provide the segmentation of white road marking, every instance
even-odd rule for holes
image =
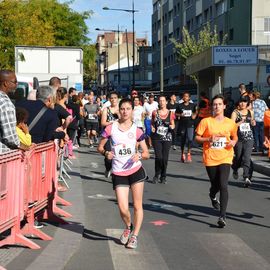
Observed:
[[[94,194],[96,195],[92,195],[88,196],[88,198],[95,199],[115,199],[115,196],[106,195],[100,194]]]
[[[95,169],[99,167],[98,163],[94,162],[90,162],[90,166],[93,168],[95,168]]]
[[[247,245],[242,239],[237,236],[233,234],[225,233],[195,233],[196,237],[200,242],[202,246],[211,256],[222,269],[231,270],[270,270],[270,264],[262,257]]]
[[[119,229],[106,229],[107,235],[116,239],[117,242],[110,240],[109,243],[110,250],[114,267],[115,270],[166,270],[170,270],[169,269],[159,251],[153,239],[150,234],[144,231],[141,232],[138,239],[138,246],[136,250],[130,250],[125,248],[118,240],[123,231]]]

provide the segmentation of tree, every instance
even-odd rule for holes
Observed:
[[[85,45],[81,48],[83,48],[84,54],[83,65],[84,63],[84,83],[87,89],[88,87],[92,81],[96,80],[95,75],[96,77],[96,61],[95,63],[96,57],[96,50],[95,45]]]
[[[6,0],[4,1],[0,1],[0,68],[5,68],[14,69],[14,49],[15,45],[52,46],[82,46],[86,44],[91,40],[87,37],[88,29],[85,20],[90,18],[92,14],[92,11],[86,11],[80,14],[69,7],[70,2],[60,3],[55,0]]]
[[[194,35],[191,35],[185,27],[183,27],[182,34],[182,42],[178,42],[174,39],[172,39],[172,41],[175,47],[174,49],[177,55],[177,61],[183,65],[184,69],[186,68],[186,62],[188,58],[201,52],[213,46],[222,44],[222,45],[226,43],[227,35],[224,35],[221,42],[220,43],[219,37],[216,30],[216,25],[213,30],[212,32],[209,22],[207,25],[199,32],[197,40]],[[194,74],[190,76],[197,84],[197,76]]]

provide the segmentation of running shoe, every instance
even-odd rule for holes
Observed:
[[[236,181],[238,178],[238,172],[239,171],[235,170],[233,172],[233,177]]]
[[[138,238],[137,236],[133,235],[129,238],[127,245],[126,243],[126,246],[125,244],[126,248],[131,249],[135,249],[137,248]]]
[[[218,199],[216,197],[214,198],[211,197],[209,193],[209,196],[211,200],[212,205],[214,209],[220,210],[220,203]]]
[[[167,183],[166,177],[161,177],[160,179],[160,183],[164,184],[168,184]]]
[[[220,228],[222,228],[226,226],[226,218],[224,217],[219,217],[217,224],[218,224]]]
[[[89,146],[91,148],[93,148],[94,147],[92,142]]]
[[[36,219],[34,222],[34,228],[39,229],[44,227],[44,225],[38,221]]]
[[[177,150],[176,146],[174,144],[173,146],[173,150]]]
[[[105,174],[104,172],[106,178],[109,178],[111,175],[111,171],[109,170],[110,171],[105,170]]]
[[[133,229],[133,225],[132,224],[128,227],[130,228],[125,229],[120,237],[120,242],[124,245],[126,245],[128,242]]]
[[[157,184],[158,182],[158,177],[156,176],[154,176],[152,182],[153,184]]]
[[[191,163],[192,162],[192,158],[190,153],[188,153],[187,156],[187,162]]]
[[[245,187],[249,187],[251,184],[251,182],[249,178],[245,178],[244,181],[244,185]]]
[[[186,160],[186,158],[185,154],[182,154],[181,159],[181,160],[184,164]]]

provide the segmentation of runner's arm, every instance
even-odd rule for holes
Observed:
[[[111,122],[107,122],[107,116],[108,110],[109,109],[105,108],[104,109],[101,116],[101,126],[104,127],[108,126],[110,123]]]

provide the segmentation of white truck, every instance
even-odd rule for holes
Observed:
[[[83,51],[81,48],[73,47],[49,47],[27,46],[15,46],[15,71],[19,83],[18,88],[24,88],[24,96],[27,96],[28,92],[32,90],[34,86],[33,79],[35,76],[38,80],[40,85],[48,85],[50,78],[56,76],[60,78],[63,86],[68,88],[73,87],[79,92],[83,91]]]

